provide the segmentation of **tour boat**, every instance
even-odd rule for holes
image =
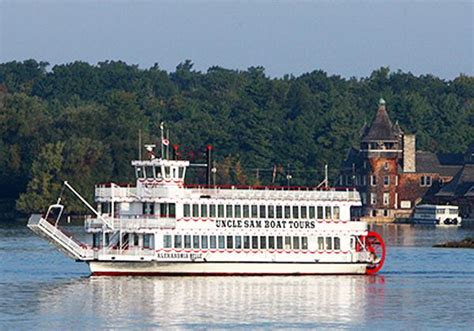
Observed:
[[[459,215],[459,210],[458,206],[450,205],[431,205],[425,204],[416,206],[413,215],[412,219],[412,223],[416,224],[431,225],[435,225],[439,227],[461,227],[462,219]]]
[[[87,244],[64,231],[58,224],[64,209],[59,198],[57,203],[50,206],[44,215],[31,215],[28,227],[52,243],[69,257],[88,263],[92,275],[306,275],[329,274],[375,274],[381,269],[385,259],[385,247],[383,239],[378,233],[370,231],[366,222],[351,220],[351,208],[361,206],[360,194],[351,188],[265,187],[201,185],[186,185],[184,181],[190,161],[170,159],[162,149],[161,157],[154,157],[153,146],[148,145],[150,158],[131,161],[136,173],[136,185],[104,183],[95,186],[95,206],[88,203],[68,182],[64,183],[94,214],[85,220],[84,228],[91,240]],[[208,175],[212,172],[210,157],[212,148],[208,147]],[[161,143],[170,144],[165,138]]]

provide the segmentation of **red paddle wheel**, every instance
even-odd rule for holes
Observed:
[[[370,275],[376,274],[382,267],[384,263],[386,254],[386,249],[384,241],[380,234],[376,233],[378,232],[369,231],[365,239],[366,249],[370,254],[372,258],[372,262],[367,268],[366,273]]]

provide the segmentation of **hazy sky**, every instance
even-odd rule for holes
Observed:
[[[172,72],[178,63],[190,58],[199,71],[214,65],[236,69],[245,69],[251,66],[264,66],[268,75],[279,76],[289,73],[296,75],[318,69],[348,77],[368,76],[373,70],[388,65],[392,71],[399,69],[419,75],[429,73],[448,79],[456,77],[459,73],[474,75],[474,1],[308,1],[302,2],[236,1],[13,1],[0,0],[0,62],[32,58],[55,64],[80,60],[95,63],[109,59],[122,60],[145,68],[157,63],[164,69]]]

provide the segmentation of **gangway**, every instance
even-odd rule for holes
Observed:
[[[33,214],[29,219],[27,226],[34,232],[47,240],[54,245],[67,256],[73,259],[83,261],[94,259],[94,251],[82,243],[64,233],[58,226],[59,219],[62,213],[63,207],[62,205],[57,204],[49,207],[47,214],[44,218],[39,214]],[[47,218],[52,215],[52,213],[56,209],[60,209],[54,225]]]

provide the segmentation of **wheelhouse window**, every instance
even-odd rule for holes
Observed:
[[[165,166],[164,168],[165,172],[165,178],[170,178],[170,168],[169,166]]]
[[[155,168],[155,172],[156,178],[161,179],[162,177],[162,171],[161,166],[156,166]]]
[[[135,168],[136,172],[136,177],[142,179],[146,178],[146,175],[144,170],[142,166],[138,166]]]
[[[146,178],[155,178],[154,169],[154,167],[152,166],[145,166]]]

